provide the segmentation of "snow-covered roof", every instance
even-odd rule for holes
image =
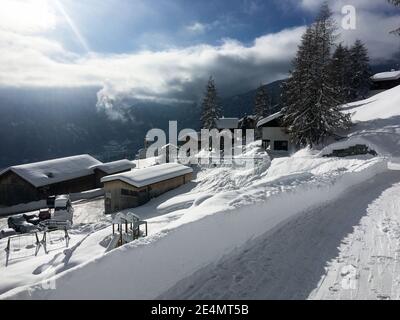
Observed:
[[[112,221],[113,224],[119,224],[123,223],[128,222],[134,223],[140,221],[140,217],[131,212],[126,213],[122,212],[118,212],[120,213],[116,214]]]
[[[13,166],[4,170],[0,174],[1,175],[10,170],[34,186],[39,187],[77,178],[88,175],[93,173],[92,167],[103,163],[87,154],[85,155],[81,155],[56,159],[23,165]]]
[[[187,174],[193,172],[192,168],[176,163],[167,163],[146,168],[142,169],[136,169],[129,172],[117,174],[105,177],[101,179],[101,182],[108,182],[118,180],[125,182],[138,188],[170,179]]]
[[[280,112],[282,111],[278,112],[267,117],[262,119],[257,123],[257,127],[260,127],[278,118],[282,116],[282,112]]]
[[[384,81],[399,80],[400,78],[400,70],[398,71],[394,71],[378,73],[371,77],[372,81],[377,82]]]
[[[136,166],[133,162],[126,159],[122,159],[124,160],[120,160],[101,164],[96,165],[92,167],[93,170],[98,169],[108,174],[112,174],[124,171],[126,171],[130,170]]]
[[[239,119],[237,118],[221,118],[216,120],[216,125],[217,129],[237,129],[239,124]]]

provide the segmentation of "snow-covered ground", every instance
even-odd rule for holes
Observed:
[[[356,123],[349,135],[347,142],[354,144],[358,142],[369,145],[371,149],[373,149],[380,154],[390,157],[395,157],[400,158],[400,86],[394,88],[373,96],[369,99],[352,103],[345,107],[346,112],[349,112],[352,116],[352,121]],[[327,148],[332,149],[338,145],[333,144]],[[339,147],[344,142],[338,142]]]
[[[400,189],[400,171],[382,173],[357,186],[353,187],[336,199],[300,213],[269,232],[249,242],[217,262],[206,267],[180,282],[159,297],[169,299],[289,299],[326,298],[331,299],[355,298],[362,299],[399,298],[398,274],[400,265],[398,257],[400,233],[400,202],[398,197]]]
[[[201,166],[196,168],[194,181],[161,196],[138,208],[129,210],[148,221],[150,236],[109,252],[107,248],[111,238],[110,218],[103,215],[103,199],[74,202],[76,224],[71,232],[71,242],[68,250],[60,239],[55,236],[49,255],[40,250],[37,258],[32,255],[31,243],[22,244],[19,251],[12,252],[9,264],[5,269],[5,253],[0,251],[0,298],[46,299],[85,298],[233,298],[399,298],[400,284],[396,276],[398,265],[399,214],[400,164],[400,119],[400,86],[365,101],[355,103],[345,108],[357,122],[347,139],[325,148],[321,152],[305,149],[288,158],[270,159],[255,143],[251,145],[247,155],[257,158],[254,168]],[[379,153],[380,157],[364,156],[344,158],[327,158],[322,156],[337,148],[343,148],[356,143],[365,143]],[[153,165],[158,159],[139,160],[141,168]],[[56,288],[48,288],[48,280],[53,280]],[[0,243],[0,249],[6,243],[4,238]]]
[[[7,285],[1,284],[3,293],[14,286],[19,287],[8,292],[1,297],[39,298],[155,298],[194,272],[222,258],[222,257],[294,216],[299,212],[315,206],[324,201],[332,200],[353,184],[363,181],[386,170],[386,160],[381,158],[361,159],[342,159],[322,158],[307,155],[284,159],[274,159],[268,169],[261,173],[257,169],[247,173],[248,178],[243,180],[242,169],[232,173],[226,168],[209,168],[200,170],[192,183],[170,192],[133,211],[149,221],[150,237],[104,254],[111,234],[110,226],[93,233],[93,226],[104,227],[105,223],[96,223],[77,227],[77,238],[72,241],[73,250],[54,251],[54,256],[42,254],[38,257],[22,261],[17,261],[6,269]],[[48,291],[39,281],[55,274],[57,289]],[[213,178],[208,185],[207,178],[220,175],[221,182],[216,184]],[[76,288],[87,282],[85,289],[77,292]],[[19,286],[23,284],[29,285],[39,283],[29,289]],[[223,181],[228,185],[225,191],[221,189]],[[46,270],[40,273],[36,270]]]
[[[371,195],[370,200],[364,203],[367,207],[363,208],[361,218],[355,225],[354,230],[341,240],[337,255],[327,263],[327,270],[316,287],[311,293],[310,298],[315,299],[400,299],[400,187],[400,174],[392,174],[383,175],[380,181],[371,181],[374,185],[365,192]]]

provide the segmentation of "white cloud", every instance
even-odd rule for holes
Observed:
[[[285,76],[304,28],[300,27],[257,38],[250,47],[233,40],[225,40],[220,46],[203,45],[160,51],[143,51],[131,54],[105,55],[92,53],[82,56],[77,56],[65,51],[59,43],[35,36],[19,35],[6,31],[0,31],[0,85],[33,86],[66,86],[101,85],[107,80],[117,91],[129,92],[132,96],[153,99],[176,99],[180,100],[195,99],[203,90],[203,84],[211,73],[217,78],[221,93],[228,94],[249,89],[262,82],[271,81]]]
[[[194,22],[193,24],[186,26],[186,30],[193,33],[203,33],[207,30],[209,29],[209,25],[198,22]]]
[[[46,31],[55,27],[56,23],[56,16],[54,11],[49,5],[48,0],[2,0],[0,4],[0,29],[21,33],[30,34]]]
[[[317,11],[324,2],[328,2],[328,3],[332,9],[337,12],[340,12],[342,7],[346,5],[352,5],[358,9],[356,10],[372,10],[384,8],[389,8],[390,4],[385,0],[327,0],[305,0],[297,1],[299,0],[294,0],[299,6],[307,10],[313,11]]]

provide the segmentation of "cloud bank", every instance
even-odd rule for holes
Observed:
[[[226,96],[247,91],[261,84],[284,78],[287,74],[305,26],[296,27],[258,37],[248,45],[232,39],[222,39],[219,45],[204,44],[182,48],[174,48],[157,51],[144,51],[122,54],[103,54],[91,52],[86,54],[76,54],[65,49],[60,41],[45,36],[45,31],[56,26],[55,13],[51,11],[43,4],[39,16],[43,15],[45,19],[33,18],[27,22],[16,24],[8,19],[0,20],[0,86],[44,86],[48,87],[89,86],[104,86],[98,95],[99,106],[117,120],[119,116],[112,111],[115,104],[123,104],[126,99],[146,100],[169,104],[197,101],[202,95],[206,81],[211,74],[215,77],[220,94]],[[399,51],[400,45],[397,38],[388,33],[398,24],[400,14],[386,15],[381,9],[388,8],[385,1],[345,0],[331,2],[340,26],[341,13],[341,5],[354,4],[357,9],[357,29],[348,31],[341,30],[343,43],[350,44],[357,38],[362,39],[369,47],[371,58],[375,61],[389,59]],[[302,0],[302,2],[286,0],[294,6],[300,6],[303,11],[316,12],[323,0]],[[208,27],[196,21],[187,28],[192,32],[204,32]],[[23,0],[28,1],[46,1],[44,0]],[[10,2],[22,0],[4,0]]]

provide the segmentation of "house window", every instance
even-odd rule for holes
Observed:
[[[126,196],[136,197],[139,196],[138,192],[136,191],[129,190],[127,189],[121,189],[121,195]]]
[[[288,141],[274,141],[274,150],[279,151],[288,151]]]

